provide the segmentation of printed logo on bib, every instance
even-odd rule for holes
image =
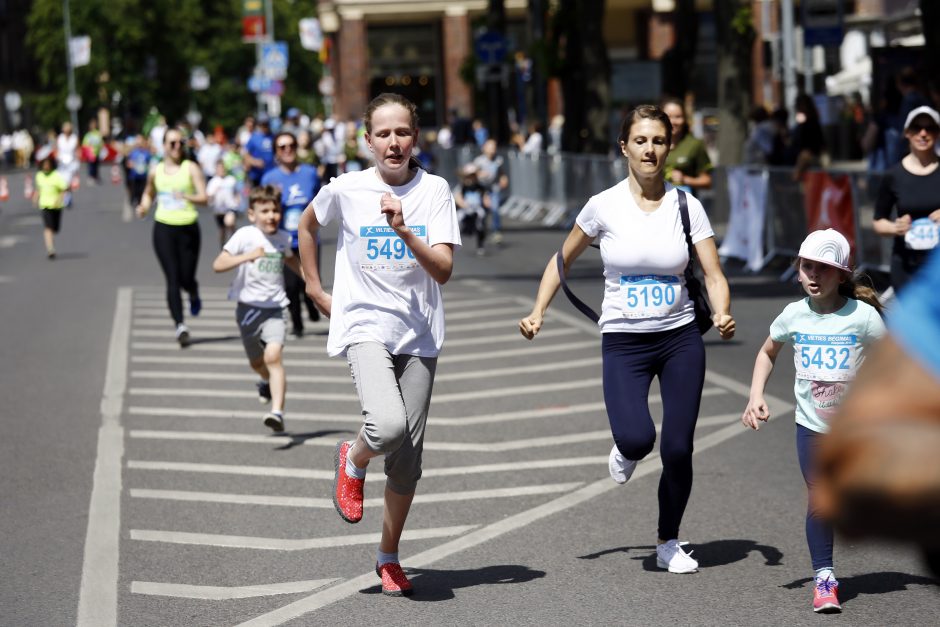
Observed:
[[[162,209],[170,211],[176,211],[184,209],[186,206],[186,201],[183,199],[181,194],[177,195],[177,192],[167,191],[169,192],[158,192],[157,196],[158,206]]]
[[[358,245],[360,266],[364,271],[401,271],[416,268],[418,264],[413,253],[390,226],[361,226],[360,231],[360,240]],[[408,227],[412,233],[421,238],[426,238],[427,232],[426,226],[422,225]]]
[[[857,337],[853,334],[837,335],[794,333],[794,360],[797,378],[806,380],[830,382],[837,381],[850,381],[855,378],[857,357]]]
[[[681,292],[681,286],[680,277],[676,275],[622,275],[620,281],[624,317],[631,318],[654,318],[667,316],[675,309]]]
[[[299,223],[304,209],[300,207],[293,207],[285,209],[284,218],[284,226],[287,231],[297,231],[299,227]]]
[[[284,254],[280,252],[273,253],[265,253],[264,257],[262,257],[256,260],[256,268],[260,273],[280,275],[283,271],[283,264]]]
[[[940,226],[929,218],[920,218],[912,222],[910,228],[904,237],[906,246],[910,249],[915,250],[930,250],[938,246],[940,242]]]

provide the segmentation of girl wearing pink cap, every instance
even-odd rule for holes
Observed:
[[[794,389],[797,405],[795,412],[797,454],[809,495],[806,519],[806,535],[814,573],[814,612],[841,612],[837,595],[838,586],[833,567],[833,532],[831,526],[816,515],[814,504],[813,460],[820,436],[828,431],[828,423],[863,359],[867,347],[884,333],[880,304],[873,289],[858,284],[849,264],[850,246],[843,234],[831,229],[812,232],[801,245],[797,262],[799,280],[807,297],[788,305],[770,326],[770,334],[758,352],[752,377],[749,402],[742,416],[742,424],[755,430],[771,417],[764,395],[764,390],[780,351],[787,342],[793,345],[796,374]]]

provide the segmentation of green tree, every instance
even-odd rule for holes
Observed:
[[[722,164],[740,163],[747,132],[747,121],[752,103],[751,56],[756,34],[753,28],[753,17],[749,0],[715,0],[715,21],[717,26],[719,127],[718,148]]]

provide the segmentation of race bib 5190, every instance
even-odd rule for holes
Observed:
[[[855,378],[858,349],[857,337],[853,334],[835,335],[794,333],[794,360],[797,378],[815,381],[849,381]]]
[[[628,318],[653,318],[666,316],[674,310],[677,305],[681,291],[681,284],[680,277],[676,275],[622,275],[620,281],[621,299],[624,316]]]
[[[364,270],[372,271],[381,270],[401,271],[416,268],[418,264],[413,253],[390,226],[361,226],[358,246],[360,267]],[[427,228],[423,224],[409,227],[413,234],[421,238],[425,239],[427,235]]]

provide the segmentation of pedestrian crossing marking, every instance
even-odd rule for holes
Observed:
[[[132,593],[146,595],[209,600],[220,600],[239,599],[309,592],[322,588],[341,580],[336,578],[323,579],[248,586],[240,586],[228,587],[137,581],[132,582],[130,589]]]

